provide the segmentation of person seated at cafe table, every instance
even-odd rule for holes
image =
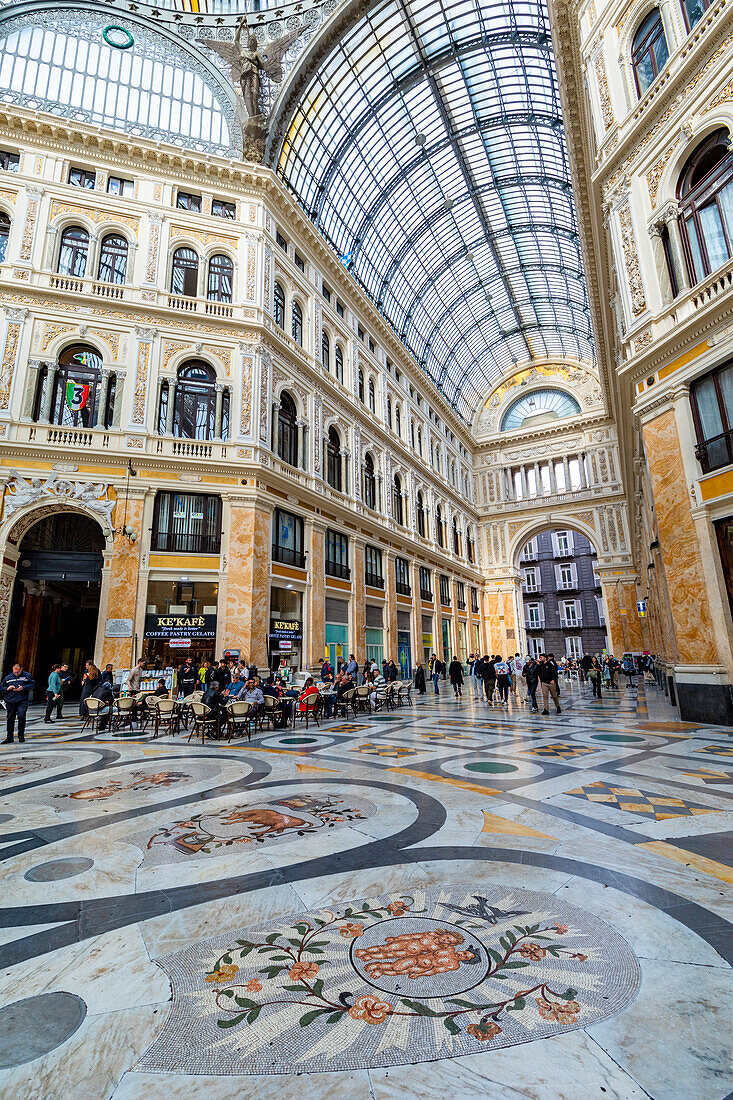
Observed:
[[[165,683],[165,680],[161,678],[157,682],[156,687],[153,693],[154,696],[160,698],[169,698],[169,693]]]
[[[223,693],[227,698],[229,702],[240,700],[246,687],[246,681],[243,677],[239,669],[235,668],[232,674],[232,679],[227,688]]]
[[[253,715],[257,715],[264,710],[264,696],[261,688],[255,684],[255,676],[250,676],[246,681],[244,690],[239,697],[241,701],[249,702],[253,704]]]
[[[298,697],[298,709],[301,713],[305,712],[307,705],[307,700],[314,696],[318,697],[319,693],[312,676],[306,679],[303,689]]]
[[[263,696],[267,697],[269,696],[278,700],[276,711],[280,713],[283,717],[283,724],[287,724],[291,717],[295,700],[291,697],[285,697],[282,682],[279,677],[277,683],[273,674],[271,674],[262,688]]]

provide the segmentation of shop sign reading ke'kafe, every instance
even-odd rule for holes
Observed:
[[[145,634],[146,638],[168,641],[178,639],[215,639],[217,615],[166,615],[148,614],[145,618]]]

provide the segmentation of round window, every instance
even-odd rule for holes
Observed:
[[[107,25],[102,32],[102,36],[105,42],[110,46],[114,48],[123,50],[128,49],[133,46],[134,42],[132,34],[124,27],[117,25]]]

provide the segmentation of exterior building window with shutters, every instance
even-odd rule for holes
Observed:
[[[382,554],[381,549],[367,545],[365,549],[364,565],[365,573],[364,581],[367,586],[380,588],[384,588],[384,583],[382,567]]]
[[[303,551],[303,521],[300,517],[278,508],[274,513],[273,519],[272,560],[300,568],[305,568],[305,555]]]
[[[419,567],[420,592],[421,598],[426,601],[432,601],[433,597],[431,573],[430,569],[426,567]]]
[[[570,658],[579,659],[583,654],[582,640],[580,636],[568,636],[565,638],[566,650],[566,656]]]
[[[411,595],[411,587],[409,581],[409,565],[408,561],[400,557],[395,557],[395,591],[400,594],[408,596]]]
[[[541,587],[539,578],[540,576],[540,571],[538,567],[531,567],[523,569],[523,579],[522,583],[524,591],[528,593],[534,593],[539,592]]]
[[[451,602],[450,587],[450,579],[445,575],[440,575],[439,579],[440,599],[442,605],[446,606],[450,606]]]
[[[560,621],[562,627],[568,628],[576,628],[582,626],[582,613],[580,607],[579,601],[575,599],[564,599],[559,602]]]
[[[558,590],[570,590],[578,587],[577,566],[573,563],[562,563],[555,566],[556,584]]]
[[[544,628],[545,620],[545,615],[544,606],[541,602],[526,603],[526,628],[534,630]]]
[[[350,579],[350,570],[348,562],[348,536],[327,528],[326,535],[326,557],[325,562],[327,575],[345,579]]]
[[[553,532],[552,537],[554,555],[557,557],[563,557],[572,556],[574,549],[573,535],[571,531],[565,530],[558,530]]]
[[[545,649],[544,638],[541,636],[533,635],[528,637],[529,656],[536,658],[541,654],[545,653]]]

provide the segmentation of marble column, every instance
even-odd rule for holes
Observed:
[[[42,399],[39,420],[46,423],[50,423],[52,401],[57,371],[57,367],[55,363],[49,363],[48,366]]]
[[[584,453],[580,453],[578,456],[580,480],[580,488],[585,490],[588,486],[588,482],[585,463],[586,457]]]
[[[217,382],[216,387],[215,410],[214,433],[214,438],[219,442],[222,438],[222,421],[223,405],[224,385]]]
[[[109,368],[102,368],[100,372],[100,383],[95,427],[103,429],[107,428],[106,419],[106,408],[109,390],[109,385],[111,372]]]
[[[544,496],[545,494],[544,487],[541,475],[540,466],[538,462],[533,463],[533,467],[535,478],[535,496]]]
[[[669,409],[643,425],[642,432],[654,502],[661,550],[669,594],[676,644],[680,663],[687,665],[703,665],[718,664],[719,657],[709,599],[707,582],[691,508],[686,475],[674,409]]]
[[[525,467],[523,464],[520,468],[520,474],[522,493],[522,499],[528,499],[529,495],[528,481]]]
[[[365,540],[351,536],[351,568],[352,590],[349,608],[349,643],[350,651],[354,653],[361,666],[365,658],[366,651],[365,630],[365,597],[364,574],[364,560]]]
[[[225,648],[240,648],[243,656],[254,662],[261,668],[266,668],[268,663],[269,597],[270,570],[271,514],[269,507],[254,501],[242,498],[231,498],[230,505],[229,547],[227,592],[224,610],[225,620],[223,635]]]
[[[319,671],[325,655],[325,524],[310,520],[307,525],[308,551],[308,581],[306,593],[307,606],[308,638],[304,640],[304,651],[311,674]]]
[[[385,578],[385,595],[386,599],[385,610],[385,658],[394,660],[397,664],[397,611],[395,581],[395,553],[390,550],[383,551]]]
[[[558,493],[558,484],[556,474],[555,461],[551,458],[549,462],[550,492],[553,496]]]
[[[100,620],[115,619],[130,619],[135,621],[141,563],[144,503],[144,494],[129,495],[126,502],[126,496],[122,493],[118,496],[112,519],[112,527],[129,526],[137,532],[137,542],[131,543],[122,533],[112,541],[108,539],[109,567],[107,583],[103,585],[103,596],[100,600]],[[103,649],[101,656],[102,665],[111,662],[116,669],[130,669],[134,663],[136,642],[138,653],[143,639],[135,637],[135,631],[130,638],[107,638],[103,636],[103,623],[99,623]]]
[[[564,479],[564,491],[567,492],[571,491],[572,485],[568,457],[563,455],[562,460],[562,464]]]
[[[177,384],[176,379],[169,381],[168,388],[168,401],[166,411],[166,419],[165,430],[167,435],[172,435],[174,426],[174,413]]]

